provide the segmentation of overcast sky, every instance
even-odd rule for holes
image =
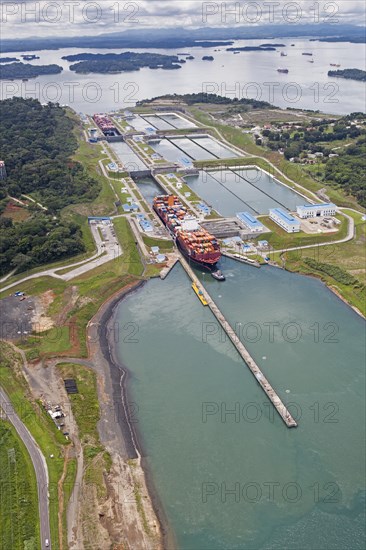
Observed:
[[[215,2],[184,0],[99,0],[95,1],[81,0],[32,1],[26,0],[16,2],[0,0],[2,38],[22,38],[32,36],[77,36],[121,31],[148,27],[163,28],[179,26],[190,27],[249,25],[262,25],[274,23],[294,24],[315,23],[352,23],[360,25],[365,24],[365,0],[338,0],[333,2],[329,0],[299,0],[295,1],[277,0],[235,2],[226,0]],[[319,6],[315,12],[314,5]]]

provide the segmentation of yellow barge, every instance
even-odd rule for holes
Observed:
[[[206,306],[208,305],[208,303],[205,298],[202,292],[198,287],[194,281],[192,284],[192,287],[194,291],[200,300],[203,305]]]

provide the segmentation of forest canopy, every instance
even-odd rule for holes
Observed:
[[[28,208],[32,216],[21,223],[16,223],[3,214],[0,221],[2,239],[0,245],[0,275],[16,268],[22,270],[76,254],[85,250],[81,232],[78,225],[60,219],[60,210],[70,204],[94,199],[98,195],[100,188],[99,182],[89,176],[81,164],[71,159],[77,148],[77,141],[73,133],[75,123],[59,105],[50,103],[43,106],[35,99],[12,98],[0,102],[0,140],[1,160],[5,161],[7,177],[0,181],[0,204],[2,212],[12,196],[24,200],[23,194],[30,195],[47,209],[42,212],[33,206]]]

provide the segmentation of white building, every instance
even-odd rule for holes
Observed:
[[[287,232],[289,233],[300,232],[300,221],[293,217],[290,213],[286,212],[280,208],[269,209],[269,215],[271,219]]]
[[[5,162],[1,160],[0,161],[0,180],[1,180],[5,179],[7,175],[6,172]]]
[[[258,233],[263,232],[265,228],[264,227],[256,218],[249,213],[247,212],[240,212],[236,214],[236,216],[244,225],[249,230],[254,233]]]
[[[301,206],[297,206],[297,212],[298,216],[302,219],[321,217],[334,216],[337,212],[337,206],[332,203],[324,203],[320,204],[306,204]]]

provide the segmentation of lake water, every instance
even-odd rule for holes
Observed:
[[[96,74],[78,75],[69,70],[70,63],[61,59],[62,56],[76,54],[85,51],[93,53],[106,53],[111,50],[68,48],[55,51],[39,51],[40,59],[30,62],[34,64],[57,63],[65,70],[59,75],[42,76],[24,83],[20,81],[0,81],[2,99],[16,95],[38,97],[42,102],[55,101],[69,105],[77,111],[91,114],[135,105],[136,101],[170,93],[210,92],[231,97],[248,97],[264,100],[281,107],[290,107],[320,110],[328,113],[345,114],[365,109],[366,96],[364,83],[327,77],[331,62],[341,64],[341,68],[355,68],[364,69],[364,60],[366,56],[366,46],[362,44],[309,42],[307,39],[280,39],[286,46],[287,57],[280,57],[280,52],[243,52],[237,55],[222,49],[216,52],[211,48],[190,48],[189,52],[196,58],[187,62],[177,71],[152,70],[145,68],[135,72],[107,75]],[[235,46],[261,45],[263,40],[236,41]],[[313,52],[314,63],[310,65],[308,56],[301,56],[302,52]],[[203,55],[214,55],[214,62],[201,61]],[[276,71],[281,66],[289,69],[289,74],[280,74]],[[150,50],[171,55],[175,50]],[[126,50],[112,49],[117,54]]]
[[[303,204],[306,199],[294,191],[278,182],[271,176],[260,170],[248,168],[240,170],[204,171],[200,171],[199,175],[185,177],[187,183],[192,189],[196,193],[218,212],[223,216],[232,216],[241,211],[248,211],[253,214],[267,214],[270,208],[282,207],[291,211],[295,210],[297,205]]]
[[[227,279],[223,284],[202,273],[207,288],[299,423],[298,429],[288,430],[269,404],[250,372],[221,332],[208,308],[204,308],[192,291],[188,278],[180,267],[176,267],[165,281],[153,280],[120,304],[117,313],[119,322],[137,324],[137,343],[119,343],[119,356],[133,374],[129,383],[131,399],[138,407],[138,427],[154,482],[180,549],[201,550],[238,549],[242,550],[271,549],[333,550],[364,548],[365,449],[365,387],[364,364],[365,322],[317,280],[266,267],[259,270],[227,259],[223,265]]]

